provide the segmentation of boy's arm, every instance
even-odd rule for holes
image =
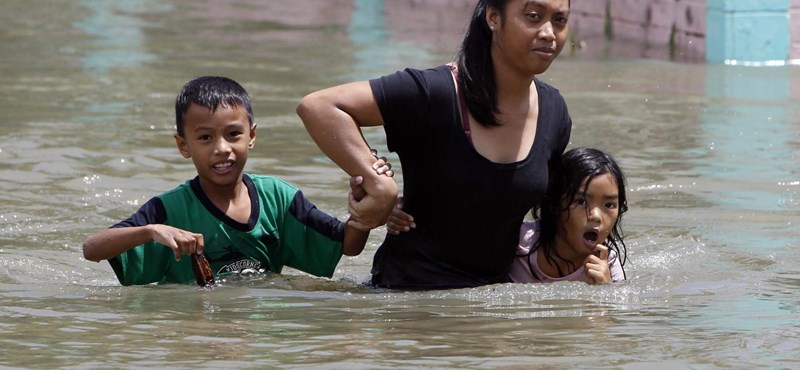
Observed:
[[[180,259],[181,254],[201,253],[204,247],[202,234],[197,234],[170,226],[161,224],[153,224],[141,226],[121,227],[105,229],[90,236],[83,244],[84,259],[97,262],[115,257],[139,245],[150,241],[154,241],[168,247],[173,250],[176,260]]]
[[[369,237],[370,231],[363,231],[351,225],[348,219],[348,223],[345,225],[342,251],[343,255],[350,256],[358,256],[364,249]]]
[[[349,256],[357,256],[363,251],[369,236],[371,228],[356,220],[351,216],[345,224],[343,244],[342,247],[342,254]],[[351,190],[348,196],[348,202],[351,207],[359,202],[367,195],[361,184],[363,183],[363,177],[359,176],[352,176],[349,182]]]

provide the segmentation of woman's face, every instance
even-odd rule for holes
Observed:
[[[508,68],[519,73],[529,75],[535,75],[545,72],[556,57],[561,51],[566,43],[568,32],[569,0],[510,0],[504,10],[488,7],[487,12],[487,22],[493,30],[492,51],[492,56],[496,66]]]

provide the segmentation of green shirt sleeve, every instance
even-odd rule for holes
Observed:
[[[283,261],[286,265],[317,276],[331,277],[342,255],[342,244],[344,237],[344,223],[333,217],[319,210],[303,196],[302,192],[298,190],[292,198],[280,228]]]

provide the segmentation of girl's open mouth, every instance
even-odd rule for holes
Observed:
[[[587,246],[591,246],[593,248],[597,243],[598,236],[599,236],[597,232],[593,230],[589,230],[591,231],[586,231],[583,235],[583,237],[584,241]]]

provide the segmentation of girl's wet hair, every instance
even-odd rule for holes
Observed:
[[[623,214],[628,211],[625,189],[626,182],[624,174],[615,160],[611,155],[597,149],[589,148],[574,148],[564,153],[561,159],[550,169],[548,189],[540,207],[533,210],[534,217],[539,219],[541,232],[540,237],[537,243],[539,248],[543,248],[544,255],[548,261],[557,266],[556,259],[570,263],[559,255],[555,246],[555,237],[560,226],[560,217],[562,212],[568,210],[573,199],[579,195],[584,196],[589,184],[597,177],[608,173],[614,178],[618,192],[618,215],[614,225],[605,242],[606,246],[615,251],[622,267],[626,260],[626,247],[624,243],[621,225]],[[586,184],[582,194],[578,194],[585,179]],[[564,273],[559,269],[560,274]]]
[[[244,107],[247,113],[250,126],[251,128],[254,122],[250,96],[247,92],[240,84],[233,80],[225,77],[211,76],[205,76],[194,79],[185,84],[176,99],[175,107],[176,117],[176,127],[178,135],[184,136],[184,117],[192,103],[196,104],[209,109],[214,113],[219,106],[228,107]]]
[[[467,107],[474,118],[481,124],[487,126],[497,126],[501,124],[496,117],[499,112],[497,106],[497,89],[493,62],[491,56],[492,33],[486,21],[487,8],[491,7],[500,11],[504,20],[508,4],[512,0],[478,0],[460,48],[456,56],[456,62],[458,70],[458,82],[459,88],[464,94]]]

